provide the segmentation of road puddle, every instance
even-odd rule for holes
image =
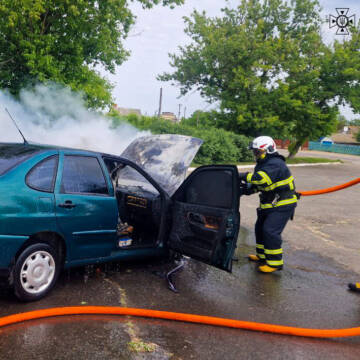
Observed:
[[[242,265],[248,262],[247,258],[247,254],[254,253],[255,249],[255,243],[254,232],[245,227],[240,226],[239,233],[237,243],[237,247],[235,251],[234,258],[236,260],[233,264],[235,267],[238,263],[238,265]]]

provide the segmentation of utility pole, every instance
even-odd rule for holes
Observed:
[[[199,112],[201,111],[197,111],[197,128],[199,125]]]
[[[178,122],[182,121],[180,120],[181,112],[181,106],[183,105],[179,104],[178,118]]]
[[[159,103],[158,118],[160,118],[162,109],[162,88],[160,88],[160,94]]]
[[[184,115],[183,117],[185,120],[186,116],[186,109],[187,109],[185,105],[184,110]]]

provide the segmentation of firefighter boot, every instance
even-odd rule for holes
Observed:
[[[355,292],[359,292],[360,294],[360,283],[350,283],[348,284],[349,290],[351,290]]]
[[[265,259],[261,259],[258,255],[253,254],[249,254],[248,256],[248,260],[255,262],[264,263],[265,263]]]
[[[265,264],[266,265],[259,266],[258,269],[260,272],[265,273],[270,273],[281,270],[283,268],[281,267],[277,267],[275,268]]]
[[[248,258],[250,261],[254,261],[256,262],[260,261],[260,259],[257,255],[253,254],[249,254],[248,257]]]

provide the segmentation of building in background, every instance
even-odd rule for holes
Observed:
[[[331,135],[331,138],[335,143],[340,144],[357,144],[356,138],[356,134],[360,131],[360,127],[359,126],[347,125],[342,129],[338,132]]]
[[[162,112],[161,114],[161,118],[167,120],[168,120],[174,123],[178,122],[178,120],[175,114],[171,112]]]
[[[134,114],[138,116],[142,116],[141,111],[140,109],[135,109],[119,107],[117,104],[113,104],[113,109],[119,113],[121,115],[127,116],[126,115]]]

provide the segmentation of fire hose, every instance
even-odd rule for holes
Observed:
[[[318,190],[308,191],[304,191],[298,192],[302,195],[300,196],[311,196],[323,194],[337,191],[350,187],[356,184],[360,183],[360,177],[348,182],[343,184],[328,188]]]
[[[62,307],[39,310],[32,311],[24,313],[16,314],[0,318],[0,327],[30,320],[59,316],[74,315],[127,315],[140,317],[161,319],[218,326],[273,333],[277,334],[307,337],[326,338],[341,337],[360,336],[360,327],[344,329],[314,329],[300,328],[236,320],[214,317],[154,310],[134,308],[99,306],[77,306],[75,307]]]
[[[0,318],[0,327],[31,320],[60,316],[79,315],[124,315],[149,318],[153,318],[218,326],[241,329],[287,335],[317,338],[328,338],[343,337],[360,336],[360,327],[339,329],[319,329],[301,328],[237,320],[207,316],[146,309],[119,307],[95,306],[77,306],[73,307],[61,307],[38,310],[11,315]],[[305,191],[299,192],[303,196],[309,196],[327,193],[340,190],[354,185],[360,183],[360,177],[347,183],[326,189],[311,191]]]

